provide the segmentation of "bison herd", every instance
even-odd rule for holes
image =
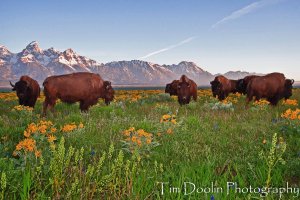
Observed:
[[[254,76],[256,75],[246,76],[245,78],[237,80],[230,80],[223,76],[217,76],[214,80],[210,82],[211,84],[212,92],[215,97],[218,97],[219,100],[224,100],[230,93],[234,93],[238,92],[247,95],[247,104],[254,99],[259,100],[263,98],[267,99],[271,105],[277,105],[278,101],[283,98],[288,99],[292,94],[292,87],[294,80],[285,78],[284,74],[280,73],[272,73],[262,76]]]
[[[73,104],[71,103],[79,102],[81,111],[87,111],[89,107],[97,103],[99,98],[103,98],[107,105],[113,100],[114,96],[114,91],[109,81],[105,81],[101,78],[99,74],[90,73],[86,72],[81,72],[77,73],[68,74],[64,75],[47,77],[43,83],[44,88],[45,100],[43,104],[43,115],[46,115],[47,110],[50,109],[53,113],[57,99],[59,99],[63,102]],[[18,82],[14,85],[11,83],[13,90],[16,90],[20,105],[34,107],[36,101],[40,93],[40,88],[37,82],[31,78],[27,76],[22,76]]]
[[[43,83],[45,98],[43,105],[43,112],[44,116],[49,108],[52,112],[58,98],[64,103],[72,103],[79,102],[81,111],[87,111],[89,107],[96,104],[99,98],[103,99],[107,106],[114,98],[114,91],[112,87],[111,82],[103,80],[99,74],[83,72],[47,77]],[[216,76],[214,80],[210,82],[213,96],[217,98],[221,101],[225,99],[230,93],[236,93],[236,92],[247,95],[247,105],[252,99],[259,100],[264,97],[273,105],[277,105],[278,101],[284,98],[287,99],[292,95],[292,87],[294,80],[285,78],[284,74],[280,73],[272,73],[262,76],[251,75],[239,80],[231,80],[221,75],[220,76]],[[178,101],[180,105],[189,104],[192,97],[196,102],[197,98],[197,84],[191,79],[184,75],[182,75],[179,80],[175,80],[166,85],[165,92],[178,97]],[[14,84],[10,82],[13,91],[16,91],[19,100],[19,104],[25,106],[34,107],[37,99],[40,94],[40,88],[38,82],[27,76],[22,76],[18,82]]]

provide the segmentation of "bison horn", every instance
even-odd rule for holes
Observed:
[[[16,86],[12,84],[10,80],[10,84],[13,88],[14,87]]]
[[[294,82],[294,79],[291,79],[291,84],[295,83]]]

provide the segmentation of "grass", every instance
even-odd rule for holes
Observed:
[[[3,199],[145,199],[260,199],[261,193],[234,193],[235,187],[263,187],[267,185],[271,187],[286,187],[286,181],[291,187],[300,188],[300,119],[291,120],[280,116],[289,108],[296,110],[297,105],[283,105],[281,101],[275,108],[261,102],[245,110],[245,96],[233,95],[222,105],[212,98],[209,90],[198,90],[198,101],[180,107],[175,98],[171,98],[161,90],[137,91],[116,91],[116,101],[107,106],[101,101],[90,109],[89,113],[80,113],[78,104],[70,105],[58,102],[55,114],[49,113],[45,119],[40,117],[44,97],[41,97],[33,111],[13,110],[18,104],[14,93],[0,93],[0,173],[6,177],[1,179],[1,195]],[[31,136],[36,142],[36,148],[41,151],[41,156],[35,156],[34,152],[23,150],[17,152],[17,156],[13,156],[17,144],[25,138],[23,133],[31,122],[38,124],[41,120],[49,120],[57,130],[53,135],[57,138],[53,143],[48,142],[46,135],[50,135],[50,129],[43,134],[38,131]],[[151,134],[151,144],[144,143],[140,146],[132,140],[132,133],[126,141],[124,131],[133,126],[137,132],[140,128]],[[194,183],[197,188],[206,188],[212,185],[223,188],[223,192],[212,191],[185,195],[184,183],[187,187],[187,193],[191,192],[191,185],[186,182]],[[269,168],[267,157],[272,150],[272,138],[276,132],[278,140],[275,144],[274,159],[283,159],[285,163],[278,163]],[[161,121],[162,116],[167,114],[176,115],[176,124]],[[60,128],[75,122],[76,129],[62,133]],[[291,98],[300,101],[300,89],[295,89]],[[267,199],[279,199],[279,193],[268,193]],[[238,184],[227,193],[227,182],[234,182]],[[298,194],[284,193],[281,199],[290,199]],[[287,146],[281,157],[279,150],[282,144]],[[163,196],[160,182],[166,182]],[[77,127],[81,122],[85,126],[82,128]],[[261,151],[267,156],[263,158]]]

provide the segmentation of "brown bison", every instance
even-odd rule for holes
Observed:
[[[70,103],[80,102],[80,107],[81,111],[88,111],[89,107],[97,103],[99,98],[103,98],[106,104],[108,104],[113,100],[114,96],[114,91],[109,81],[103,81],[99,74],[85,72],[76,73],[49,77],[43,83],[44,88],[45,100],[43,107],[43,114],[45,115],[49,107],[53,112],[53,109],[57,99],[59,99],[63,102]]]
[[[182,75],[178,83],[177,90],[178,101],[180,105],[188,104],[190,101],[192,96],[195,102],[197,99],[197,86],[195,82],[187,77],[188,76]]]
[[[264,76],[253,78],[249,83],[247,87],[247,105],[255,96],[255,100],[258,100],[262,98],[266,98],[271,104],[272,105],[277,105],[278,101],[283,98],[288,99],[292,94],[292,86],[294,82],[294,80],[290,79],[285,79],[285,76],[281,73],[272,73]]]
[[[236,88],[237,92],[241,93],[242,94],[246,94],[248,82],[249,83],[253,78],[260,77],[256,75],[250,75],[248,76],[247,76],[242,79],[237,80],[237,84]]]
[[[104,81],[104,91],[105,91],[103,96],[102,97],[104,100],[106,105],[109,105],[112,100],[113,102],[114,96],[114,91],[113,89],[110,81]]]
[[[236,90],[237,84],[237,80],[232,80],[228,79],[225,77],[221,75],[217,76],[216,76],[214,80],[210,82],[212,91],[214,97],[218,97],[219,100],[223,100],[230,94],[228,93],[233,93],[237,92],[237,88]]]
[[[14,92],[15,90],[19,100],[19,104],[22,105],[32,107],[34,107],[38,97],[39,97],[40,93],[40,89],[39,85],[37,81],[33,79],[28,76],[21,76],[19,81],[14,84],[16,85],[13,85],[10,81],[10,85],[13,87],[12,89]]]
[[[169,96],[176,95],[177,95],[177,89],[179,81],[180,80],[175,80],[171,82],[172,83],[167,84],[165,89],[165,93],[169,93],[171,95]]]

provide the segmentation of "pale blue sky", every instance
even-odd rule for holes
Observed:
[[[63,1],[59,0],[43,1],[33,0],[29,1],[3,0],[0,4],[0,44],[7,46],[13,52],[20,52],[29,42],[37,40],[42,48],[54,47],[61,51],[71,47],[78,53],[104,63],[109,61],[140,59],[160,64],[172,64],[185,60],[194,62],[207,71],[214,73],[222,73],[232,70],[240,70],[264,73],[278,71],[285,73],[287,77],[300,80],[300,0],[230,0],[226,1],[222,0],[124,0],[81,1],[73,0]]]

